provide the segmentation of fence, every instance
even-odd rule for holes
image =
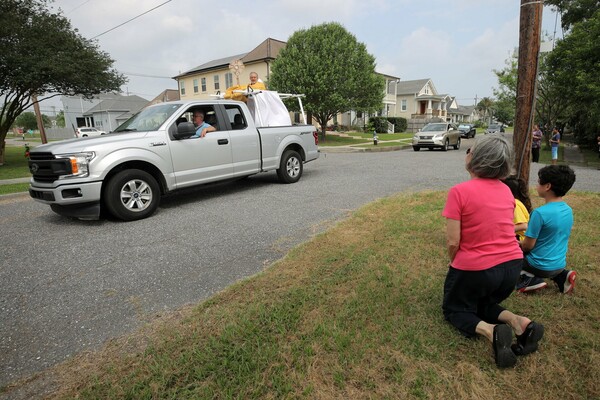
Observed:
[[[60,140],[74,138],[76,137],[74,132],[72,128],[46,128],[45,131],[47,140]]]

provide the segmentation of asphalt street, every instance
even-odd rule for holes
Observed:
[[[465,149],[472,140],[464,140],[462,150],[413,152],[409,150],[375,153],[326,153],[314,162],[305,165],[304,175],[298,183],[289,185],[278,184],[275,173],[262,174],[244,180],[181,192],[164,198],[156,214],[147,220],[125,223],[112,220],[80,221],[58,216],[47,206],[33,201],[26,195],[0,197],[0,227],[2,246],[0,268],[0,386],[58,363],[81,351],[97,349],[107,340],[131,332],[157,315],[205,299],[234,282],[257,273],[286,254],[289,249],[323,231],[361,206],[374,200],[400,192],[446,189],[468,178],[464,165]],[[574,166],[578,178],[573,190],[600,192],[600,171]],[[539,166],[534,164],[531,169],[533,183]]]

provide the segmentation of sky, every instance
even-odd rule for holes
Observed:
[[[101,50],[107,52],[115,62],[114,67],[129,79],[122,89],[123,93],[135,94],[150,100],[166,89],[177,89],[177,83],[172,77],[209,61],[250,51],[267,38],[286,41],[295,31],[328,22],[340,23],[361,42],[376,59],[376,71],[397,77],[403,81],[430,78],[439,93],[454,95],[460,105],[473,105],[476,98],[491,97],[498,81],[492,69],[501,69],[518,45],[519,36],[520,0],[339,0],[169,0],[55,0],[50,8],[61,10],[83,37],[95,40]],[[550,7],[544,7],[542,31],[551,37],[561,38],[560,20]],[[56,97],[41,104],[42,113],[51,114],[63,107]]]

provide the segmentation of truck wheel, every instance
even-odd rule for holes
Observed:
[[[158,205],[160,197],[160,193],[158,183],[151,175],[144,171],[135,169],[121,171],[113,176],[107,184],[104,194],[104,201],[110,213],[115,217],[125,221],[131,221],[146,218],[154,213]]]
[[[300,178],[302,174],[303,170],[303,165],[301,157],[296,151],[292,150],[286,150],[281,157],[280,166],[277,170],[277,174],[279,179],[282,183],[293,183],[297,182]]]
[[[415,151],[419,151],[420,149],[421,148],[417,146],[413,146],[413,150]]]

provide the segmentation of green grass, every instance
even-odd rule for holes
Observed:
[[[529,295],[513,294],[504,305],[544,324],[547,330],[537,353],[519,359],[516,369],[499,370],[495,367],[490,343],[484,339],[466,339],[444,320],[440,310],[447,263],[445,244],[445,222],[441,214],[447,192],[425,192],[417,194],[402,194],[367,205],[336,226],[295,249],[264,272],[232,286],[200,304],[163,316],[134,335],[111,341],[101,352],[83,354],[51,371],[59,391],[52,398],[292,399],[502,399],[524,393],[528,399],[600,398],[600,363],[596,362],[600,354],[600,255],[597,242],[600,235],[600,194],[572,193],[565,196],[576,217],[569,248],[568,265],[578,271],[578,284],[573,295],[563,296],[554,287]]]
[[[413,133],[378,133],[377,135],[380,141],[391,140],[404,139],[413,137]],[[372,141],[373,137],[373,133],[351,132],[344,132],[347,134],[356,137],[362,137],[360,138],[368,139]]]
[[[377,146],[375,146],[372,142],[362,145],[355,146],[353,147],[366,148],[370,148],[387,147],[408,146],[410,146],[410,142],[379,142]]]
[[[28,158],[24,157],[25,151],[25,146],[7,146],[5,148],[5,154],[4,165],[0,166],[0,180],[27,177],[31,177],[28,167]]]
[[[342,146],[358,144],[365,143],[368,141],[366,140],[349,138],[347,137],[342,137],[335,135],[327,135],[325,140],[319,140],[319,146]]]
[[[363,143],[367,144],[369,143],[373,144],[373,135],[371,134],[355,132],[347,132],[345,133],[353,137],[341,137],[336,135],[328,134],[326,140],[318,142],[320,146],[340,146],[355,145]],[[383,145],[385,141],[392,140],[412,138],[413,134],[402,133],[398,134],[378,134],[379,145]],[[399,142],[392,145],[385,145],[388,146],[399,145]]]
[[[29,183],[17,183],[13,184],[0,184],[0,195],[11,194],[16,193],[27,192],[29,188]]]

